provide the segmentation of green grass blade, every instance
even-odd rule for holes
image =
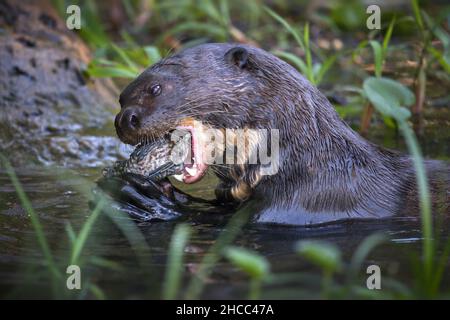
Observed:
[[[281,24],[294,38],[299,46],[306,52],[305,44],[303,42],[298,32],[283,18],[266,6],[264,6],[264,10],[271,16]]]
[[[387,240],[387,238],[384,234],[376,233],[371,235],[364,239],[362,243],[358,246],[352,257],[350,264],[349,270],[349,274],[352,276],[356,275],[356,274],[372,250],[379,245]]]
[[[183,269],[183,259],[184,249],[188,241],[191,231],[189,226],[185,224],[179,224],[176,228],[172,236],[169,252],[166,272],[164,284],[163,299],[176,299],[180,286],[180,282]]]
[[[357,47],[353,50],[352,55],[352,60],[355,60],[357,55],[367,46],[369,42],[366,40],[364,40],[360,42]]]
[[[441,284],[444,273],[445,270],[448,265],[448,260],[450,253],[450,239],[447,239],[447,242],[439,260],[437,263],[436,268],[433,273],[433,280],[431,283],[432,292],[438,292],[439,288]]]
[[[111,46],[123,61],[129,68],[137,73],[139,72],[139,68],[136,63],[133,62],[126,52],[126,51],[114,44],[111,44]]]
[[[140,265],[145,266],[148,260],[151,255],[150,249],[142,232],[137,226],[135,222],[125,213],[114,208],[111,203],[107,203],[103,211],[122,233],[126,237],[140,264]],[[100,194],[95,196],[94,197],[95,201],[99,201],[99,199],[104,198],[108,201],[110,201],[104,194]]]
[[[83,248],[95,222],[102,211],[105,204],[105,199],[101,198],[87,220],[84,224],[76,239],[73,247],[70,262],[71,260],[71,264],[78,264],[78,260]]]
[[[416,22],[422,32],[424,31],[424,25],[421,14],[419,5],[418,0],[411,0],[411,2],[415,19]]]
[[[224,24],[224,20],[222,15],[211,0],[203,0],[199,6],[199,10],[200,9],[212,20],[222,25]]]
[[[294,54],[287,52],[277,50],[272,53],[285,60],[289,63],[292,63],[300,72],[306,76],[307,72],[307,66],[303,60],[299,57]]]
[[[124,66],[117,65],[113,66],[102,66],[90,65],[86,71],[89,76],[93,77],[102,78],[107,77],[116,78],[129,78],[133,79],[137,77],[140,73],[129,69]]]
[[[69,240],[72,246],[75,242],[77,237],[75,232],[70,222],[67,222],[65,226],[66,232],[68,236]]]
[[[254,251],[244,248],[231,246],[226,249],[224,253],[225,257],[232,262],[233,266],[234,265],[253,278],[262,278],[268,274],[270,269],[270,265],[265,257]]]
[[[81,14],[82,23],[82,27],[79,31],[80,36],[90,45],[97,48],[103,48],[108,47],[111,42],[111,40],[107,34],[104,29],[103,24],[98,13],[98,7],[96,2],[92,1],[83,2],[82,16]]]
[[[46,260],[48,266],[52,275],[57,278],[61,278],[61,274],[57,268],[52,255],[50,249],[49,245],[45,236],[43,228],[40,222],[39,217],[33,208],[31,202],[26,194],[23,189],[13,168],[8,160],[0,153],[0,158],[2,165],[5,169],[13,185],[21,203],[30,218],[31,222],[36,234],[37,239]]]
[[[423,157],[415,135],[408,123],[404,121],[398,123],[409,150],[412,156],[415,170],[420,200],[422,226],[423,238],[423,251],[424,257],[425,277],[429,280],[432,274],[434,250],[433,239],[433,231],[431,211],[431,205],[430,196],[427,177],[423,161]]]
[[[319,71],[315,77],[316,84],[320,84],[322,82],[324,75],[328,72],[331,67],[335,62],[337,58],[337,55],[332,55],[325,60],[319,70]]]
[[[119,263],[101,257],[93,256],[88,260],[94,265],[102,268],[109,269],[112,271],[119,272],[124,272],[126,268],[122,267]]]
[[[441,66],[446,72],[450,74],[450,59],[448,59],[449,61],[446,60],[444,56],[440,51],[433,47],[429,46],[427,49],[437,60]]]
[[[249,206],[243,208],[233,215],[223,232],[219,236],[208,252],[202,260],[197,272],[192,279],[187,289],[185,297],[188,299],[197,299],[203,288],[205,280],[210,273],[213,267],[220,258],[222,250],[232,242],[241,231],[243,227],[247,222],[250,216],[255,211],[250,204]]]
[[[382,48],[379,42],[373,40],[369,42],[373,50],[374,55],[375,73],[376,77],[381,77],[382,73],[383,57]]]
[[[93,294],[96,299],[101,300],[106,300],[106,296],[103,290],[99,289],[101,288],[94,284],[89,284],[89,291]]]
[[[385,59],[386,55],[386,53],[393,31],[396,20],[396,17],[394,16],[391,21],[389,25],[388,29],[384,37],[382,47],[382,53],[383,60]]]
[[[434,250],[433,235],[433,229],[431,211],[431,201],[426,171],[423,161],[423,157],[415,135],[408,122],[410,115],[410,111],[402,106],[411,106],[414,102],[414,95],[406,87],[394,80],[385,78],[369,78],[364,81],[363,87],[366,94],[374,107],[382,114],[393,117],[397,120],[401,132],[404,138],[411,156],[416,175],[416,179],[420,201],[421,217],[423,240],[423,260],[426,282],[431,281],[433,265]]]
[[[316,83],[313,70],[312,61],[312,57],[310,47],[310,45],[309,24],[307,22],[304,27],[304,41],[306,58],[307,70],[307,77],[310,82],[314,84],[316,84]]]
[[[222,27],[215,24],[203,22],[184,22],[186,23],[179,24],[171,29],[165,33],[162,37],[163,39],[169,35],[178,34],[184,32],[195,33],[206,34],[216,39],[224,41],[226,40],[229,32]]]
[[[145,52],[149,61],[149,64],[153,64],[157,62],[162,59],[162,57],[158,48],[154,46],[148,46],[144,47],[144,49]]]
[[[221,0],[220,3],[220,11],[224,25],[231,25],[230,10],[228,2],[228,0]]]
[[[139,47],[139,45],[135,40],[127,31],[123,30],[120,33],[121,36],[125,41],[128,48],[133,48]]]

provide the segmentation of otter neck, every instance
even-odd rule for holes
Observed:
[[[400,208],[402,191],[406,186],[411,176],[409,170],[410,164],[409,159],[378,147],[362,138],[341,120],[328,100],[312,86],[296,98],[294,105],[288,105],[284,107],[285,112],[281,112],[273,125],[280,128],[280,167],[277,175],[264,177],[265,183],[261,183],[258,191],[266,198],[270,199],[272,207],[304,211],[304,213],[333,215],[338,214],[354,217],[362,216],[371,217],[383,217],[395,214]]]

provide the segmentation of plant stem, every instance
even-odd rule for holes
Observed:
[[[422,57],[421,60],[417,78],[416,77],[415,84],[415,88],[416,102],[413,109],[413,113],[417,115],[422,113],[425,99],[426,91],[426,62],[424,57]]]
[[[360,133],[361,135],[365,136],[367,133],[370,126],[370,122],[374,109],[371,103],[369,103],[364,107],[363,112],[363,114],[361,118]]]

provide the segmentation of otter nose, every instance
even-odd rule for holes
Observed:
[[[135,130],[139,128],[140,126],[140,115],[139,111],[137,107],[128,107],[124,109],[117,115],[116,123],[120,128],[122,130]]]

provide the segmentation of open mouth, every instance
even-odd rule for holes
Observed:
[[[190,126],[180,126],[175,129],[189,132],[190,136],[191,145],[191,149],[186,157],[180,174],[173,175],[174,178],[178,180],[187,184],[192,184],[201,180],[207,171],[208,167],[203,158],[202,147],[199,136],[194,127]]]

